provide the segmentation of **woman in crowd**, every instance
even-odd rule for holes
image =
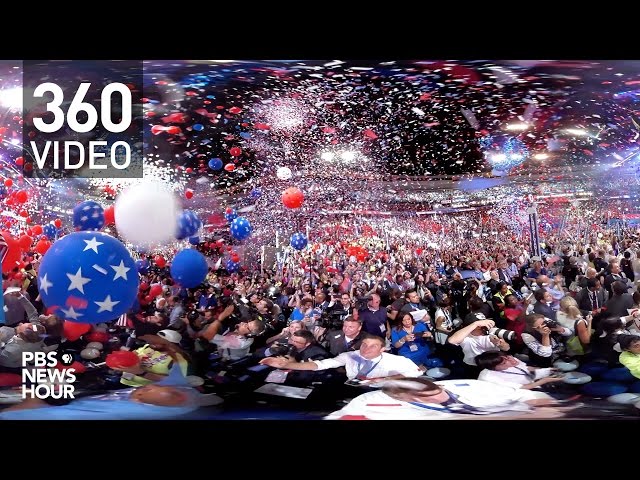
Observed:
[[[627,335],[623,334],[618,337],[619,346],[622,351],[619,357],[619,362],[627,368],[628,368],[632,375],[640,380],[640,336],[634,335]]]
[[[391,341],[393,345],[397,350],[398,354],[411,360],[422,369],[426,369],[427,358],[432,354],[431,342],[433,339],[433,334],[427,330],[426,324],[422,322],[416,322],[410,313],[404,313],[397,324],[392,328],[391,335]]]

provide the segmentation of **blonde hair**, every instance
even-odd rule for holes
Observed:
[[[560,300],[560,310],[566,314],[569,318],[576,319],[582,315],[578,307],[577,301],[571,296],[567,295]]]

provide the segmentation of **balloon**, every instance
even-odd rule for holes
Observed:
[[[99,230],[105,225],[104,208],[98,203],[92,200],[88,200],[76,205],[73,211],[73,225],[76,229],[81,231],[90,230]]]
[[[186,189],[185,192],[185,198],[188,199],[192,199],[194,195],[194,194],[193,190],[189,189]]]
[[[195,213],[189,210],[184,210],[179,214],[177,221],[176,235],[175,235],[178,240],[181,240],[195,235],[198,230],[203,226],[202,222]]]
[[[109,368],[127,368],[132,367],[139,363],[139,358],[134,352],[128,351],[115,351],[109,354],[108,354],[105,360],[106,364]]]
[[[62,220],[60,219],[56,219],[54,222],[55,227],[59,229],[62,227]]]
[[[143,275],[148,273],[149,269],[149,263],[147,259],[140,259],[135,262],[137,272],[138,272]]]
[[[22,250],[28,250],[32,244],[33,240],[30,236],[26,235],[23,235],[19,238],[18,242]]]
[[[291,246],[297,250],[301,250],[305,248],[309,242],[304,234],[298,232],[293,234],[290,241]]]
[[[85,340],[89,342],[99,342],[104,344],[105,343],[109,341],[109,336],[106,332],[102,332],[94,331],[85,336]]]
[[[120,194],[116,200],[115,209],[116,226],[120,235],[127,241],[142,247],[151,247],[155,245],[165,245],[174,240],[175,221],[178,211],[178,207],[173,194],[167,191],[158,183],[143,183],[131,187]]]
[[[281,180],[287,180],[291,178],[292,174],[291,170],[287,167],[279,167],[276,174],[277,178]]]
[[[189,243],[194,246],[199,244],[200,242],[200,238],[197,236],[191,236],[193,237],[189,237]]]
[[[104,209],[104,213],[105,225],[111,225],[115,224],[115,209],[114,205],[111,205]]]
[[[24,203],[28,201],[28,195],[26,191],[22,190],[21,190],[17,192],[15,196],[16,200],[20,203]]]
[[[229,150],[230,155],[236,157],[240,156],[242,154],[242,150],[238,147],[231,147]]]
[[[166,266],[166,260],[163,256],[159,255],[156,255],[153,260],[154,260],[154,263],[160,268],[164,268],[162,267]]]
[[[179,252],[174,258],[170,269],[172,278],[182,286],[188,288],[193,288],[199,285],[205,280],[208,270],[208,266],[205,257],[198,251],[191,249],[186,249]]]
[[[256,188],[255,188],[251,190],[250,195],[251,198],[256,199],[260,197],[262,193],[260,189]]]
[[[13,183],[12,179],[5,179],[4,184],[6,187],[10,187],[14,184]]]
[[[33,235],[40,235],[43,233],[43,229],[41,225],[34,225],[32,228]]]
[[[226,213],[224,215],[226,221],[230,223],[231,222],[238,217],[238,216],[237,212],[233,209],[227,209]]]
[[[38,276],[38,288],[44,304],[49,308],[57,307],[55,313],[58,317],[77,322],[88,323],[96,323],[112,321],[128,311],[135,301],[138,288],[138,278],[135,262],[126,248],[119,240],[100,232],[74,232],[57,241],[43,257]]]
[[[43,227],[43,232],[46,237],[50,240],[55,240],[57,232],[57,231],[56,227],[52,224],[48,224]]]
[[[63,322],[63,335],[67,340],[72,341],[78,340],[82,335],[88,332],[91,328],[90,324],[71,322]]]
[[[224,169],[229,172],[233,172],[236,168],[235,164],[231,163],[225,165]]]
[[[231,260],[228,260],[226,264],[226,270],[230,273],[236,272],[238,271],[240,266],[239,263],[235,262]]]
[[[81,363],[77,361],[74,361],[71,365],[67,366],[59,362],[55,365],[56,370],[60,370],[73,369],[75,374],[85,373],[86,371],[86,367]]]
[[[0,232],[7,246],[7,249],[4,257],[2,260],[2,272],[7,273],[11,272],[14,268],[18,267],[20,262],[22,258],[22,254],[21,250],[20,245],[7,231]]]
[[[196,131],[202,131],[204,128],[205,127],[201,124],[194,124],[192,128]]]
[[[290,187],[285,190],[282,194],[282,203],[288,208],[295,209],[300,208],[303,202],[304,196],[301,190],[296,187]]]
[[[157,296],[162,294],[163,288],[162,290],[162,285],[158,284],[154,284],[150,289],[149,294],[152,298],[157,297]]]
[[[52,244],[50,241],[42,239],[37,242],[35,247],[35,251],[43,255],[48,251]]]
[[[243,240],[249,237],[252,231],[252,227],[250,223],[246,218],[242,217],[238,217],[232,221],[231,226],[231,233],[233,237],[239,240]]]
[[[89,342],[86,346],[86,348],[94,348],[98,350],[103,350],[103,344],[99,342]]]
[[[22,385],[22,379],[20,374],[8,373],[0,373],[0,387],[7,387],[18,386]]]
[[[100,355],[100,351],[94,348],[84,348],[80,353],[80,355],[83,359],[90,360],[98,358]]]
[[[220,171],[223,167],[223,163],[221,159],[219,158],[213,158],[209,160],[208,164],[209,168],[215,171]]]

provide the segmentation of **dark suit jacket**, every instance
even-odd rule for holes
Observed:
[[[576,299],[579,308],[584,315],[592,311],[592,304],[589,295],[592,293],[585,287],[577,294]],[[601,287],[596,293],[597,297],[597,303],[598,307],[604,306],[608,298],[604,288]]]
[[[558,313],[545,303],[539,302],[537,302],[534,306],[533,311],[536,313],[541,314],[548,318],[552,320],[556,320],[556,314]]]
[[[362,340],[363,332],[361,331],[354,340],[347,345],[344,333],[342,330],[335,330],[327,333],[326,337],[328,344],[328,348],[332,356],[336,356],[347,351],[355,351],[359,349]]]

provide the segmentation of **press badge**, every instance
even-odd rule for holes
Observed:
[[[417,344],[413,343],[409,346],[410,351],[412,352],[416,352],[418,349],[418,348]]]
[[[281,384],[285,382],[288,374],[290,372],[287,370],[274,370],[269,373],[265,380],[266,383],[276,383]]]
[[[384,323],[380,325],[380,330],[383,334],[386,330],[386,327]]]

